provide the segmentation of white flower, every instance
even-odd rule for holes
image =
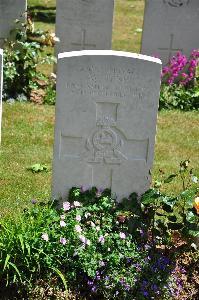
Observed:
[[[73,203],[75,207],[81,207],[82,206],[80,202],[76,201],[73,202],[75,203]]]
[[[86,239],[86,245],[90,246],[91,243],[89,239]]]
[[[51,73],[50,77],[53,79],[56,79],[56,74],[55,73]]]
[[[50,37],[51,37],[53,41],[58,42],[60,42],[60,39],[54,34],[56,33],[50,33]]]
[[[119,235],[121,239],[125,239],[126,237],[125,233],[121,232],[120,233]]]
[[[79,215],[76,216],[76,221],[80,222],[81,220],[81,216]]]
[[[65,220],[65,215],[62,215],[60,216],[61,220]]]
[[[96,226],[96,231],[100,231],[100,226]]]
[[[80,225],[75,225],[75,228],[76,232],[80,233],[81,231],[82,233],[82,229]]]
[[[68,202],[64,202],[63,205],[63,210],[66,211],[70,210],[70,203]]]
[[[95,223],[91,221],[91,223],[90,223],[92,228],[96,227]]]
[[[86,212],[85,215],[86,220],[89,216],[90,216],[92,215],[88,212]]]
[[[61,220],[60,223],[61,228],[62,227],[66,227],[66,225],[65,221]]]
[[[192,182],[197,183],[198,183],[198,178],[196,176],[192,176],[192,178],[191,176]]]
[[[43,233],[42,235],[42,239],[46,241],[49,241],[49,237],[47,233]]]

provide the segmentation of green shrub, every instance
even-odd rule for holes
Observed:
[[[22,24],[25,30],[16,29],[16,41],[6,41],[4,47],[4,68],[3,99],[7,100],[10,98],[19,99],[30,99],[30,95],[32,90],[36,90],[40,88],[40,84],[41,80],[45,82],[48,86],[48,80],[47,76],[40,72],[38,68],[41,64],[51,63],[55,60],[51,55],[47,55],[43,58],[43,51],[44,45],[39,41],[35,41],[31,39],[31,33],[27,31],[27,24]]]
[[[186,111],[191,110],[199,110],[199,85],[196,85],[188,88],[182,85],[175,85],[177,84],[168,85],[162,84],[161,88],[160,97],[160,109],[164,108],[165,109],[178,109]]]

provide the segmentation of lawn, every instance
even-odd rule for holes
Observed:
[[[0,150],[0,216],[16,213],[30,204],[31,199],[47,200],[50,196],[51,186],[53,143],[54,113],[54,107],[34,105],[30,103],[26,104],[19,103],[12,105],[3,103],[2,144]],[[153,180],[159,179],[159,169],[162,169],[169,174],[177,170],[179,162],[184,159],[190,159],[193,167],[198,175],[199,171],[198,163],[199,157],[198,145],[199,146],[198,132],[199,118],[198,112],[160,111],[158,118],[158,132],[156,142],[154,167],[153,172]],[[138,0],[116,0],[113,36],[113,49],[138,52],[140,47],[141,35],[138,29],[142,27],[144,6],[144,1]],[[36,28],[53,31],[55,26],[54,22],[55,18],[55,0],[33,0],[28,2],[29,8],[34,16]],[[37,174],[34,174],[26,168],[36,163],[46,164],[50,171]],[[174,186],[169,185],[164,188],[171,193],[180,189],[180,182],[176,181]]]
[[[12,105],[4,103],[3,108],[2,140],[0,162],[0,209],[1,215],[15,212],[25,207],[30,204],[31,199],[36,199],[45,200],[49,199],[51,186],[53,142],[54,112],[54,107],[46,105],[41,106],[32,104],[25,104],[19,103]],[[154,180],[159,178],[159,168],[163,169],[168,174],[176,171],[180,160],[190,158],[192,165],[199,174],[198,162],[199,158],[198,145],[198,134],[199,116],[197,112],[163,111],[159,113],[158,122],[158,132],[156,141],[155,156],[153,175]],[[26,168],[37,163],[45,164],[50,168],[49,172],[34,174]],[[167,190],[171,192],[180,188],[178,180],[175,186],[168,185]]]

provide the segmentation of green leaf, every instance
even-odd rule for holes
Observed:
[[[66,296],[68,296],[68,288],[67,285],[66,280],[64,276],[60,270],[54,267],[50,267],[50,269],[52,269],[61,279],[63,283],[65,290],[65,291],[67,294]]]
[[[160,195],[159,191],[158,191],[154,189],[151,189],[145,193],[142,197],[141,199],[141,203],[146,205],[150,204],[154,204],[155,200],[160,197]]]
[[[178,230],[183,228],[183,224],[181,223],[168,223],[168,228],[174,230]]]
[[[197,215],[195,215],[192,211],[188,211],[186,215],[187,222],[188,221],[191,223],[195,223],[196,222],[198,218]]]
[[[21,246],[23,254],[24,254],[24,248],[25,250],[23,238],[22,234],[19,234],[18,237],[20,241]]]
[[[174,212],[173,211],[173,210],[172,206],[165,203],[162,205],[162,209],[168,213]]]
[[[4,265],[3,270],[3,272],[6,268],[8,264],[10,257],[10,256],[11,255],[7,254]]]
[[[35,164],[27,168],[27,170],[30,170],[34,173],[38,173],[43,171],[48,172],[49,170],[47,166],[46,165],[38,164],[40,163],[36,164]]]
[[[172,222],[176,222],[177,221],[177,217],[173,215],[174,216],[168,216],[168,220]]]
[[[22,280],[21,275],[16,265],[10,262],[9,261],[9,265],[12,266],[18,275],[21,282],[22,284]]]
[[[171,174],[169,177],[164,180],[164,183],[168,183],[172,182],[174,178],[175,178],[179,175],[175,174]]]

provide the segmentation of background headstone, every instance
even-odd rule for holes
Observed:
[[[111,49],[112,35],[113,9],[114,11],[114,0],[57,0],[56,11],[56,36],[61,40],[56,45],[56,53],[68,51],[90,49],[98,50],[99,49]]]
[[[3,78],[3,51],[4,50],[0,49],[0,144],[1,142],[1,123],[2,121],[1,122],[2,118],[2,94]]]
[[[193,49],[199,49],[199,43],[198,35],[199,31],[199,0],[145,0],[145,11],[141,53],[154,56],[154,55],[160,58],[164,64],[168,63],[169,59],[179,51],[180,51],[189,57]]]
[[[17,25],[19,28],[19,24],[16,24],[15,21],[17,19],[24,23],[25,19],[25,12],[27,9],[27,0],[0,0],[0,46],[2,47],[5,38],[8,38],[10,35],[10,31],[15,29]]]
[[[62,53],[58,57],[56,114],[53,179],[53,198],[66,198],[68,190],[75,186],[95,186],[99,188],[111,188],[113,193],[120,199],[134,192],[141,194],[149,188],[150,182],[150,171],[153,161],[156,124],[159,96],[161,63],[159,59],[129,53],[108,50],[95,51],[90,50]]]

